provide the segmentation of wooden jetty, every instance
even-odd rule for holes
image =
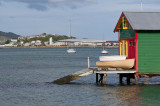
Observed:
[[[102,84],[106,84],[107,73],[108,74],[119,74],[120,77],[119,78],[120,83],[122,83],[123,77],[127,77],[127,84],[130,84],[130,80],[131,78],[135,78],[135,82],[136,84],[138,83],[138,79],[136,78],[135,77],[136,70],[130,69],[129,70],[118,68],[106,68],[105,70],[97,67],[91,67],[84,69],[80,71],[73,73],[58,79],[54,81],[53,82],[53,83],[58,84],[65,84],[77,79],[79,79],[79,78],[87,76],[91,74],[96,74],[96,83],[99,84],[99,83]]]
[[[88,56],[88,68],[82,70],[68,75],[58,79],[54,81],[53,82],[53,83],[58,84],[66,84],[74,80],[87,76],[91,74],[96,74],[96,82],[97,84],[101,84],[102,85],[107,84],[106,81],[107,83],[106,78],[107,80],[107,74],[119,74],[119,80],[120,84],[123,84],[123,78],[126,77],[126,81],[128,85],[132,82],[132,84],[139,84],[138,83],[139,78],[147,78],[141,83],[144,84],[151,78],[155,76],[160,76],[160,75],[150,74],[139,74],[139,76],[135,75],[138,73],[136,73],[136,69],[130,69],[114,68],[104,68],[94,67],[90,67],[90,61]],[[134,82],[135,79],[135,83]]]
[[[119,81],[122,85],[123,81],[123,77],[126,77],[127,79],[127,84],[130,84],[130,79],[135,79],[135,84],[138,84],[138,79],[135,74],[136,72],[137,71],[133,69],[129,69],[115,68],[106,68],[104,69],[98,68],[96,69],[98,70],[93,72],[96,73],[96,81],[97,85],[98,83],[102,84],[106,84],[107,73],[108,74],[119,74]],[[99,77],[100,75],[100,79]],[[132,82],[133,84],[133,81]]]
[[[58,84],[64,84],[69,83],[69,82],[80,78],[88,75],[93,74],[93,70],[89,68],[84,69],[82,70],[68,75],[58,79],[54,81],[53,82],[53,83]]]

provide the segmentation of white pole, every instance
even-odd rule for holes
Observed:
[[[90,60],[88,56],[88,68],[90,68]]]
[[[69,35],[71,38],[71,19],[70,20],[69,19],[70,23]]]

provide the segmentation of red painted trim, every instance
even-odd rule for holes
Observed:
[[[131,27],[133,29],[129,21],[125,15],[124,16],[128,22],[128,23]]]
[[[116,32],[116,30],[120,21],[121,21],[122,16],[124,15],[123,12],[122,13],[119,19],[113,32]]]
[[[119,19],[113,32],[115,33],[119,23],[121,20],[123,15],[126,19],[127,19],[128,23],[131,27],[133,29],[130,23],[129,22],[129,21],[126,16],[125,16],[123,12],[122,13]]]
[[[136,76],[139,76],[138,71],[138,31],[136,29],[135,33],[135,37],[136,39],[135,43],[136,41]]]
[[[135,40],[135,38],[131,38],[127,39],[123,38],[125,39],[120,39],[120,41],[123,40],[128,40],[126,41],[131,40]]]
[[[119,47],[119,56],[120,54],[120,32],[118,30],[118,35]]]

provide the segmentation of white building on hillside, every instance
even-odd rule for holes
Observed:
[[[69,45],[72,46],[70,45],[79,46],[101,46],[105,41],[106,43],[106,40],[92,39],[68,39],[64,40],[59,40],[57,44],[57,41],[56,44],[60,45],[58,46],[63,46],[61,44]]]
[[[17,39],[11,39],[11,42],[16,43],[17,43]]]
[[[40,40],[36,40],[35,44],[36,46],[40,46],[42,44]]]
[[[53,41],[52,37],[50,37],[49,40],[49,45],[52,45]]]

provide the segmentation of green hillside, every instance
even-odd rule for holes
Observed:
[[[5,43],[9,38],[2,36],[0,36],[0,44],[5,44]]]
[[[2,36],[12,39],[17,39],[17,38],[21,36],[11,32],[4,32],[0,31],[0,36]]]

